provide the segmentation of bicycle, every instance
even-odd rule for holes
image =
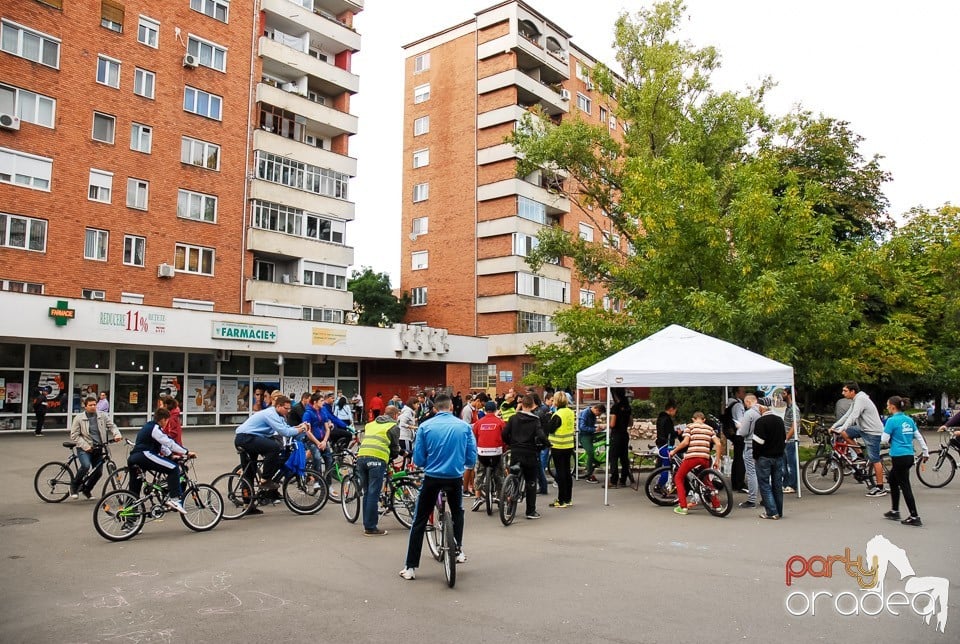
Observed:
[[[181,482],[183,489],[180,500],[186,512],[182,514],[166,506],[169,497],[166,487],[161,481],[162,474],[151,470],[152,477],[150,481],[145,480],[139,498],[127,489],[110,492],[99,500],[93,512],[94,528],[104,539],[117,542],[130,539],[142,530],[147,520],[161,519],[167,512],[176,512],[187,527],[197,533],[212,530],[223,519],[224,505],[222,495],[211,485],[197,483],[195,476],[191,475],[187,461],[183,461],[181,468]],[[131,475],[144,479],[143,471],[135,467]]]
[[[595,469],[606,468],[608,441],[607,443],[605,433],[597,431],[593,436],[593,446]],[[588,469],[588,455],[586,450],[580,449],[578,441],[578,448],[576,452],[575,466],[578,474],[585,475]],[[547,470],[551,477],[556,478],[556,467],[552,455],[548,460]],[[573,468],[570,475],[574,474]]]
[[[957,469],[957,463],[953,456],[949,453],[951,448],[960,455],[960,439],[952,437],[952,432],[941,432],[940,439],[940,449],[931,451],[929,455],[929,460],[924,464],[920,458],[916,465],[916,473],[919,480],[928,487],[935,488],[940,488],[945,486],[953,480]]]
[[[733,505],[732,493],[723,476],[718,470],[700,465],[696,467],[688,473],[685,479],[688,499],[692,505],[702,501],[703,505],[711,515],[723,518],[731,513]],[[678,504],[678,497],[675,481],[675,474],[682,461],[681,455],[673,455],[670,465],[658,467],[651,472],[645,483],[645,492],[649,500],[659,506],[672,506]],[[668,473],[667,481],[662,485],[659,484],[659,479],[664,472]]]
[[[353,475],[356,458],[355,450],[350,447],[357,444],[354,439],[341,439],[334,444],[333,465],[323,471],[324,480],[327,485],[329,498],[333,503],[341,503],[340,492],[343,481]]]
[[[493,513],[493,503],[499,504],[499,500],[494,489],[495,473],[497,468],[486,464],[478,474],[483,479],[483,484],[480,488],[480,503],[485,507],[486,513],[490,517]],[[499,468],[503,470],[503,463],[506,462],[508,452],[500,455],[500,464]],[[474,509],[475,511],[479,509],[475,502]]]
[[[630,450],[630,465],[631,473],[634,474],[633,481],[630,486],[634,491],[639,491],[640,487],[640,473],[647,472],[662,466],[661,464],[662,458],[656,445],[648,443],[646,451]]]
[[[392,465],[388,465],[387,475],[381,488],[378,504],[379,515],[384,516],[391,512],[405,529],[412,527],[419,490],[416,477],[405,470],[394,470]],[[353,471],[342,483],[340,492],[341,506],[345,519],[350,523],[355,523],[360,515],[362,500],[365,491],[360,484],[360,475]]]
[[[801,469],[801,481],[813,494],[826,495],[834,493],[841,485],[845,476],[853,476],[857,482],[866,484],[868,488],[875,486],[876,479],[873,464],[869,463],[856,451],[858,447],[862,454],[863,446],[858,443],[846,440],[841,433],[828,431],[823,425],[815,429],[814,439],[818,444],[818,449],[813,458],[806,462]],[[885,473],[889,474],[891,467],[891,460],[888,453],[881,453],[881,463]]]
[[[459,553],[455,537],[451,511],[444,491],[440,490],[438,494],[435,506],[432,510],[425,532],[425,536],[429,549],[436,560],[443,563],[444,573],[449,588],[454,587],[456,579],[456,566]]]
[[[80,488],[90,480],[96,471],[102,467],[106,467],[106,478],[101,489],[101,497],[112,491],[126,489],[129,479],[129,467],[118,468],[111,456],[108,445],[104,443],[98,461],[93,464],[84,478],[78,481],[79,457],[75,451],[76,443],[69,441],[63,441],[62,446],[72,451],[67,463],[54,461],[42,465],[37,471],[34,478],[34,488],[38,496],[44,501],[50,503],[59,503],[68,497],[72,491]],[[127,446],[131,448],[134,444],[128,439],[124,439]]]
[[[233,471],[223,474],[215,479],[212,484],[221,494],[225,502],[224,519],[229,520],[239,519],[247,514],[257,505],[272,505],[275,499],[270,493],[276,491],[264,489],[260,483],[263,479],[262,460],[240,448],[236,448],[241,458],[241,465]],[[306,468],[303,473],[299,474],[282,465],[270,480],[279,484],[282,489],[282,498],[287,507],[297,515],[310,515],[319,512],[328,500],[328,488],[321,474],[310,468]],[[284,462],[293,448],[292,441],[284,439]]]
[[[509,466],[507,475],[503,483],[500,494],[499,514],[501,522],[505,527],[510,525],[515,520],[518,503],[521,497],[525,499],[525,482],[521,473],[521,469],[519,463],[515,463]]]

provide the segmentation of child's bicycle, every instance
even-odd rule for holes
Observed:
[[[139,499],[127,489],[110,492],[99,500],[93,512],[94,528],[104,538],[111,541],[122,541],[130,539],[141,531],[147,520],[161,519],[167,512],[176,512],[184,524],[190,529],[197,532],[209,531],[217,525],[223,516],[223,498],[212,485],[197,483],[185,459],[181,466],[181,485],[183,490],[180,500],[186,512],[181,514],[166,505],[170,498],[160,474],[150,470],[150,480],[144,480]],[[132,468],[131,475],[144,479],[142,471],[138,468]]]

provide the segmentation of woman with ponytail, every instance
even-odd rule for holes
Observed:
[[[917,509],[910,482],[910,471],[914,464],[914,439],[920,444],[924,462],[929,458],[928,448],[913,419],[905,414],[904,410],[909,404],[909,400],[898,396],[893,396],[887,400],[887,409],[891,415],[886,421],[881,439],[881,444],[889,443],[892,466],[889,478],[892,509],[885,513],[884,517],[891,520],[900,520],[899,506],[901,490],[910,515],[900,522],[905,525],[918,526],[922,525]]]

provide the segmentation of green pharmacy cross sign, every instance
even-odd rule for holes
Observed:
[[[75,318],[75,310],[68,307],[68,302],[60,300],[62,301],[57,301],[56,306],[49,307],[48,312],[48,316],[54,319],[56,326],[64,326],[71,320]]]

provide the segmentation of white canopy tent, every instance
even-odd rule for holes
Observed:
[[[611,399],[610,387],[660,387],[721,386],[758,384],[793,385],[793,368],[719,339],[676,325],[670,326],[577,373],[577,389],[606,388],[608,404]],[[607,432],[608,444],[610,428],[608,423]],[[605,504],[609,501],[605,490]]]

